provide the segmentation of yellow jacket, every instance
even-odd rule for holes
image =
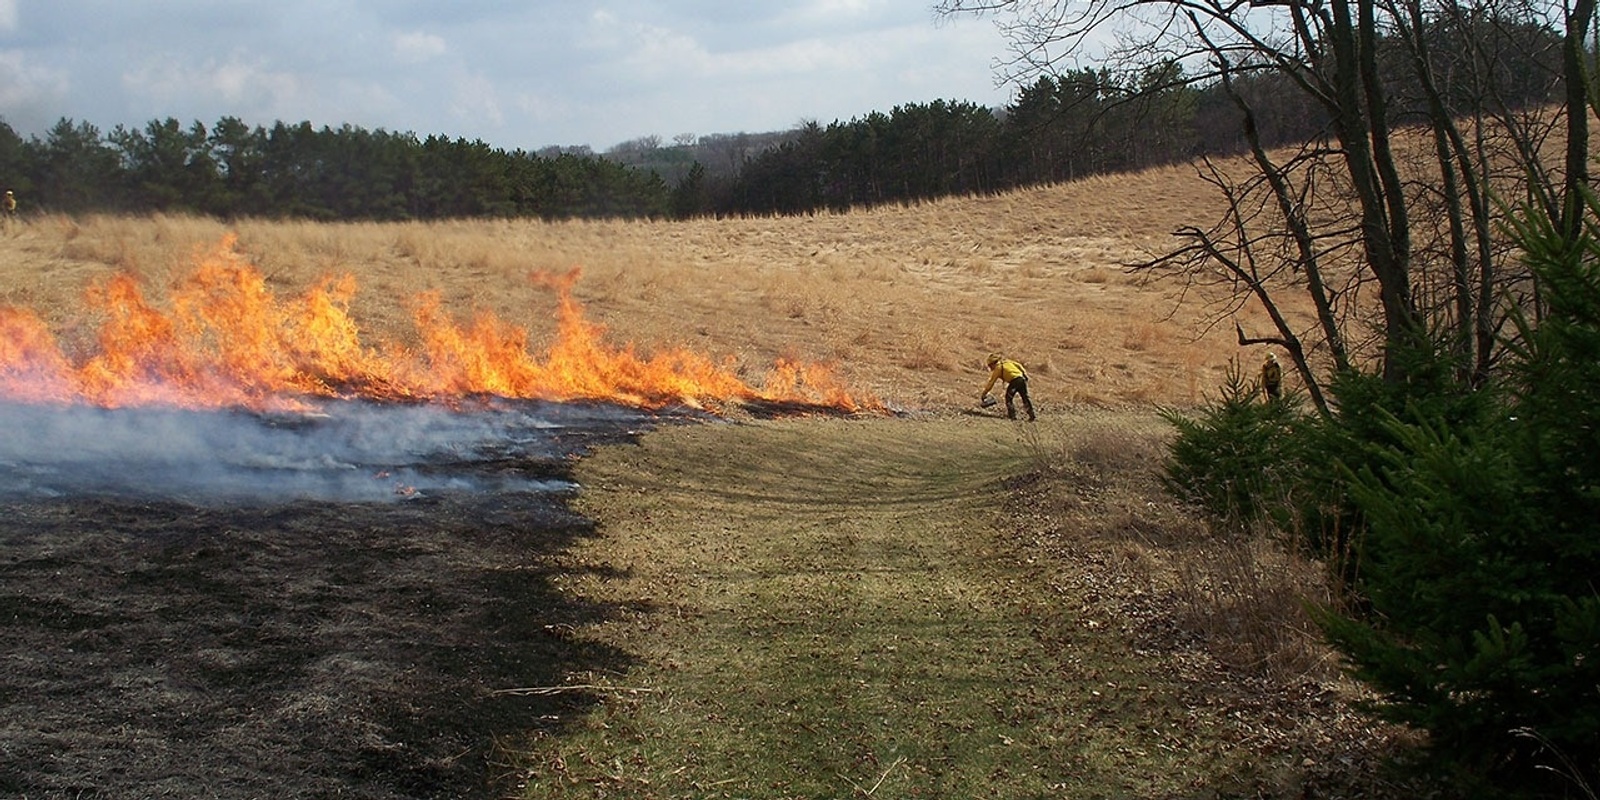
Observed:
[[[1281,384],[1282,374],[1282,369],[1279,363],[1275,360],[1269,360],[1263,363],[1262,370],[1262,376],[1264,385],[1268,387],[1275,388]]]
[[[1001,359],[992,369],[988,380],[981,394],[987,395],[998,380],[1007,384],[1019,377],[1026,377],[1025,369],[1020,363],[1010,359]]]

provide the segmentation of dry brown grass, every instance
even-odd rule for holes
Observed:
[[[627,674],[581,673],[570,682],[616,689],[574,726],[508,746],[527,798],[840,797],[873,794],[901,797],[1400,797],[1412,792],[1383,785],[1376,763],[1393,745],[1395,732],[1348,710],[1343,688],[1315,659],[1318,651],[1272,625],[1271,611],[1294,611],[1293,599],[1274,593],[1282,552],[1263,546],[1246,557],[1219,544],[1195,518],[1164,495],[1154,474],[1172,429],[1147,409],[1078,409],[1028,425],[955,412],[905,419],[788,419],[747,425],[682,427],[654,432],[637,446],[605,448],[580,464],[578,509],[599,523],[602,535],[578,544],[560,585],[574,596],[628,610],[583,628],[581,638],[637,656]],[[1233,569],[1264,567],[1241,578]]]
[[[1202,636],[1206,647],[1218,660],[1237,672],[1268,677],[1284,685],[1306,680],[1329,680],[1337,676],[1337,654],[1324,642],[1307,604],[1327,606],[1335,602],[1324,567],[1303,557],[1300,550],[1271,531],[1254,531],[1250,535],[1220,536],[1192,549],[1174,563],[1177,574],[1172,586],[1180,603],[1179,623]]]
[[[186,217],[48,216],[15,222],[0,235],[0,301],[34,308],[59,330],[80,329],[79,298],[88,283],[116,270],[139,274],[159,297],[162,287],[188,271],[197,249],[214,247],[229,231],[238,234],[238,248],[281,294],[295,294],[329,274],[352,274],[360,286],[351,310],[367,339],[410,343],[412,331],[410,303],[421,291],[438,291],[448,309],[462,318],[483,310],[528,329],[535,343],[553,330],[553,296],[527,279],[530,272],[582,269],[575,295],[617,343],[632,341],[644,349],[682,345],[759,370],[780,355],[836,364],[847,385],[903,407],[968,405],[985,378],[980,361],[988,351],[1005,351],[1031,366],[1040,405],[1190,404],[1218,382],[1229,358],[1240,354],[1229,330],[1201,332],[1198,319],[1205,297],[1178,304],[1179,289],[1138,279],[1123,268],[1174,244],[1169,233],[1180,223],[1210,224],[1218,203],[1192,167],[1180,166],[1007,193],[848,213],[784,218],[633,222],[454,221],[392,224],[243,221],[232,224]]]
[[[1074,560],[1097,559],[1107,564],[1106,575],[1072,574],[1068,581],[1093,583],[1106,602],[1121,604],[1135,617],[1153,615],[1157,607],[1182,637],[1198,642],[1209,657],[1230,671],[1288,686],[1307,681],[1343,684],[1335,652],[1323,641],[1306,605],[1336,604],[1325,566],[1305,556],[1295,537],[1263,525],[1249,531],[1212,526],[1172,499],[1158,479],[1172,431],[1158,416],[1134,410],[1076,413],[1068,426],[1026,426],[1023,434],[1033,471],[1016,500],[1037,523],[1025,533],[1041,551],[1071,554]]]

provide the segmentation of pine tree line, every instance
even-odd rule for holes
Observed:
[[[676,137],[672,145],[644,136],[597,156],[586,147],[507,151],[479,140],[283,122],[253,127],[235,117],[184,126],[172,118],[103,133],[91,124],[63,118],[42,137],[23,138],[0,120],[0,183],[17,192],[27,208],[68,213],[149,211],[314,219],[393,220],[477,217],[626,218],[808,213],[997,191],[1246,151],[1239,105],[1219,84],[1198,85],[1177,60],[1121,74],[1104,69],[1081,69],[1038,78],[1002,110],[951,100],[909,104],[824,126],[813,121],[788,132]],[[1329,122],[1281,72],[1264,70],[1237,76],[1230,90],[1252,100],[1260,142],[1268,147],[1327,135]],[[1510,73],[1512,92],[1494,99],[1506,106],[1541,104],[1557,96],[1553,65],[1502,57],[1496,68]],[[1560,41],[1555,33],[1534,27],[1497,25],[1484,32],[1455,30],[1439,24],[1440,58],[1455,58],[1462,36]],[[1395,122],[1402,123],[1424,103],[1420,92],[1396,85]],[[1550,52],[1522,41],[1512,52]]]

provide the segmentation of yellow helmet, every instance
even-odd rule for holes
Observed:
[[[987,357],[985,362],[987,366],[992,367],[999,363],[1001,356],[995,353],[990,353]]]

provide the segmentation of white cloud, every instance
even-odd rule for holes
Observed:
[[[7,109],[19,104],[60,96],[69,89],[69,79],[65,72],[54,70],[31,67],[22,53],[14,51],[0,51],[0,110]]]
[[[453,117],[464,120],[469,120],[480,125],[486,123],[494,127],[501,127],[506,120],[501,108],[495,82],[483,75],[460,76],[453,81],[453,89],[450,100],[450,110]]]
[[[624,27],[618,15],[606,9],[597,9],[589,15],[588,24],[583,26],[581,35],[575,43],[582,49],[591,50],[610,50],[618,48],[625,37],[623,33]]]
[[[263,98],[271,105],[286,105],[301,94],[301,81],[298,76],[288,73],[264,69],[258,64],[247,64],[237,61],[230,61],[213,70],[205,86],[230,103],[258,101]]]
[[[0,51],[0,118],[20,134],[42,132],[62,116],[72,116],[59,111],[66,103],[72,89],[69,74],[63,71],[32,66],[21,52]]]
[[[938,98],[994,101],[990,63],[1004,45],[987,20],[936,24],[928,4],[883,0],[799,0],[783,4],[728,4],[714,0],[601,0],[592,4],[487,0],[465,3],[234,0],[228,3],[92,3],[0,1],[0,34],[16,14],[28,36],[28,50],[0,51],[0,117],[24,133],[41,131],[59,117],[135,126],[170,116],[207,122],[232,115],[252,124],[305,122],[478,138],[505,148],[587,144],[599,149],[639,135],[783,130],[809,118],[825,122]]]
[[[807,5],[816,13],[827,15],[841,14],[850,15],[860,15],[875,7],[880,7],[885,4],[879,0],[818,0]]]
[[[813,24],[827,22],[846,22],[863,18],[869,16],[875,9],[882,8],[885,4],[880,0],[813,0],[809,2],[794,5],[785,12],[784,16],[793,21]]]
[[[18,0],[0,0],[0,32],[15,32],[18,28]]]
[[[301,78],[295,74],[267,69],[260,61],[247,61],[235,56],[221,62],[211,60],[189,64],[169,54],[150,58],[122,73],[121,82],[133,105],[160,108],[218,105],[222,107],[242,110],[227,112],[235,115],[275,108],[291,108],[303,94]]]
[[[636,25],[628,33],[628,51],[620,66],[626,71],[647,79],[654,78],[660,81],[680,80],[685,77],[701,77],[718,72],[718,60],[693,37],[661,27]]]
[[[554,120],[570,117],[574,111],[573,106],[566,100],[564,95],[555,93],[524,91],[515,95],[513,104],[515,109],[537,123],[544,123]],[[551,144],[581,144],[578,142],[551,142]]]
[[[418,32],[396,35],[394,42],[394,52],[397,59],[404,63],[419,63],[431,60],[445,54],[449,50],[445,41],[441,36]]]

